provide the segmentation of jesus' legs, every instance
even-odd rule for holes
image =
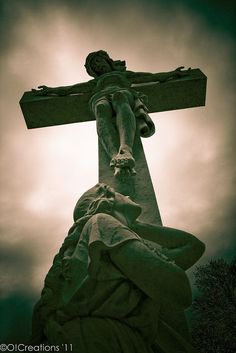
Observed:
[[[95,105],[95,113],[97,125],[97,132],[101,143],[104,149],[108,155],[111,159],[110,165],[114,170],[114,175],[119,176],[125,174],[121,167],[117,166],[113,163],[114,158],[116,157],[119,149],[119,137],[114,117],[114,113],[111,104],[105,98],[98,101]]]
[[[104,98],[104,99],[98,101],[95,106],[95,113],[97,125],[97,131],[98,135],[103,147],[108,155],[111,159],[116,156],[119,146],[119,139],[113,117],[113,113],[112,108],[109,102]]]
[[[133,157],[133,146],[136,129],[136,119],[131,107],[134,97],[133,99],[132,93],[128,92],[117,92],[113,94],[112,101],[112,105],[105,97],[96,102],[95,107],[95,114],[97,122],[97,131],[101,142],[105,150],[111,159],[110,165],[114,170],[114,176],[127,176],[136,174],[134,167],[135,165],[135,161]],[[115,117],[113,116],[115,111]]]
[[[111,164],[120,169],[120,173],[123,174],[135,175],[136,173],[134,168],[135,164],[135,161],[133,157],[133,146],[136,129],[136,119],[134,114],[130,106],[133,98],[131,94],[124,92],[116,92],[113,96],[112,103],[114,109],[116,113],[116,125],[118,130],[120,141],[120,145],[119,150],[117,155],[112,159]]]

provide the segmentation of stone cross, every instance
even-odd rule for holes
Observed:
[[[46,95],[35,95],[34,92],[25,92],[20,102],[21,107],[28,129],[95,120],[95,118],[89,108],[89,101],[93,94],[89,80],[89,82],[79,84],[82,93],[73,94],[64,96]],[[99,139],[99,182],[104,182],[113,187],[123,194],[130,195],[136,202],[141,204],[143,212],[140,218],[147,223],[162,224],[160,215],[151,179],[141,141],[140,136],[138,131],[136,131],[133,150],[133,154],[136,164],[137,175],[123,179],[114,177],[113,172],[109,165],[110,160]],[[150,81],[144,83],[132,84],[132,88],[148,97],[147,106],[149,113],[194,107],[205,105],[206,85],[206,76],[198,69],[192,69],[186,76],[160,83]]]

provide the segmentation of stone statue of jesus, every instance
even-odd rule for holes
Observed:
[[[133,146],[136,129],[138,129],[142,137],[148,137],[155,133],[155,127],[153,122],[148,114],[147,103],[147,97],[135,89],[135,84],[143,83],[158,82],[160,83],[187,75],[190,69],[182,71],[183,67],[179,67],[174,71],[158,73],[152,73],[134,72],[126,70],[126,61],[114,60],[103,50],[91,53],[87,56],[85,66],[87,71],[90,76],[94,77],[86,87],[93,92],[89,103],[91,112],[96,117],[98,135],[103,146],[110,159],[110,165],[114,170],[114,176],[128,176],[136,174],[135,167],[135,161],[133,155]],[[32,90],[37,95],[68,95],[85,93],[83,84],[79,83],[71,86],[56,87],[38,86],[39,90]]]

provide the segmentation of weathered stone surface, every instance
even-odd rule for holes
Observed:
[[[148,167],[143,148],[141,140],[138,134],[136,134],[135,139],[133,152],[136,163],[136,168],[138,172],[136,176],[122,179],[123,178],[114,178],[113,174],[113,170],[109,166],[110,160],[107,154],[102,147],[101,143],[99,143],[99,182],[103,182],[115,188],[119,192],[125,195],[129,195],[133,200],[142,206],[142,212],[139,219],[146,222],[155,224],[162,225],[161,218],[154,191]]]
[[[88,102],[91,95],[87,94],[87,93],[79,95],[74,95],[62,97],[56,96],[35,96],[33,92],[25,92],[20,102],[21,109],[25,118],[26,124],[29,129],[72,123],[95,120],[91,113],[89,113],[89,109]]]
[[[37,96],[32,92],[25,92],[20,102],[20,104],[28,129],[72,123],[95,120],[93,114],[89,111],[88,102],[93,92],[81,94],[60,97],[56,96]],[[188,76],[161,83],[136,84],[132,86],[149,97],[147,105],[150,113],[201,106],[205,105],[206,87],[206,76],[198,69],[192,69]],[[88,83],[84,83],[85,89]]]
[[[127,70],[125,61],[113,60],[106,51],[100,50],[87,55],[85,66],[88,74],[94,78],[86,83],[77,83],[73,85],[56,87],[40,86],[38,90],[33,89],[29,100],[24,96],[20,103],[26,118],[28,127],[39,126],[35,125],[36,121],[40,126],[53,124],[74,122],[78,119],[83,122],[96,118],[99,141],[110,159],[109,166],[113,168],[114,177],[128,177],[136,175],[134,151],[134,138],[138,131],[141,137],[151,137],[155,131],[155,126],[148,112],[176,109],[205,104],[206,78],[198,69],[193,70],[190,68],[186,70],[181,66],[172,71],[155,73],[143,72],[135,72]],[[41,98],[31,102],[32,95]],[[37,117],[37,112],[41,113]]]
[[[34,310],[33,323],[32,342],[36,344],[47,342],[54,345],[63,344],[73,344],[73,352],[90,353],[144,353],[157,352],[172,353],[180,352],[193,353],[194,351],[189,340],[188,331],[183,311],[191,302],[191,292],[185,270],[198,260],[204,249],[203,244],[191,234],[175,229],[152,225],[135,220],[141,212],[140,206],[107,185],[100,183],[83,194],[76,205],[74,213],[75,222],[64,241],[47,275],[41,297]]]

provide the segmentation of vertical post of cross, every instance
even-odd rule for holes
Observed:
[[[103,182],[113,187],[117,191],[125,195],[129,195],[135,202],[139,203],[142,207],[142,213],[139,219],[149,223],[162,225],[161,217],[155,195],[155,193],[151,179],[141,139],[138,132],[137,132],[135,137],[134,148],[133,150],[136,163],[136,168],[138,172],[136,176],[124,177],[114,177],[113,170],[109,167],[110,159],[107,155],[101,143],[99,141],[99,182]]]

